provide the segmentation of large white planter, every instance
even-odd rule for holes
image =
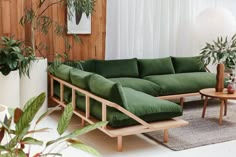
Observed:
[[[47,97],[47,63],[48,65],[47,59],[39,58],[37,60],[31,63],[30,74],[30,78],[29,78],[26,76],[22,76],[20,80],[20,97],[21,109],[29,99],[40,94],[40,93],[45,92],[46,94],[46,98],[44,103],[42,107],[39,111],[37,115],[38,116],[39,116],[45,112],[47,111],[48,102],[46,101],[48,100]]]
[[[14,70],[16,71],[12,71],[6,76],[2,75],[2,73],[0,73],[0,105],[4,105],[8,107],[13,108],[20,107],[20,83],[19,70]]]

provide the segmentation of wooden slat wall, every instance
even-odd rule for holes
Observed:
[[[69,42],[72,46],[72,50],[68,53],[70,58],[76,60],[81,60],[93,58],[100,59],[104,59],[105,47],[106,22],[106,0],[96,0],[95,12],[93,13],[92,20],[92,33],[89,35],[78,35],[82,39],[82,43],[75,41],[72,35],[68,35],[69,37]],[[19,23],[20,18],[23,14],[24,8],[28,6],[32,5],[31,0],[27,0],[24,5],[24,0],[0,0],[0,35],[10,35],[15,34],[18,39],[24,40],[29,43],[30,39],[30,33],[29,26],[25,26],[25,30]],[[54,33],[52,29],[50,29],[49,33],[45,36],[41,34],[36,34],[37,43],[40,41],[45,41],[49,46],[47,51],[43,51],[42,54],[47,57],[49,61],[52,61],[56,53],[61,53],[65,52],[65,46],[64,39],[58,36]],[[66,24],[66,8],[58,5],[55,5],[48,10],[47,10],[46,14],[52,17],[54,21],[56,21],[62,24]]]
[[[18,0],[0,0],[0,34],[1,36],[5,35],[6,36],[15,35],[16,38],[22,40],[26,39],[25,38],[24,27],[22,27],[19,23],[20,19],[23,14],[24,8],[24,1]]]

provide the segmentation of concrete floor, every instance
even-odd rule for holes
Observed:
[[[197,157],[201,156],[202,157],[210,157],[208,156],[220,157],[224,156],[231,157],[235,156],[236,152],[236,140],[223,143],[215,144],[182,151],[173,151],[157,143],[152,141],[141,135],[136,135],[128,136],[124,138],[124,148],[123,152],[116,152],[116,139],[111,138],[100,131],[96,130],[81,136],[78,139],[88,145],[93,147],[101,153],[105,157],[146,157],[144,156],[151,157],[179,157],[177,156],[186,157]],[[47,141],[56,137],[56,126],[61,112],[56,112],[51,115],[43,120],[39,126],[39,127],[48,127],[52,128],[50,132],[37,134],[36,137],[40,137],[42,139]],[[68,148],[62,152],[64,157],[92,157],[92,155],[88,154],[76,149],[72,148]],[[67,131],[69,132],[79,127],[80,121],[78,117],[73,117],[72,121]],[[37,147],[33,149],[38,150]]]

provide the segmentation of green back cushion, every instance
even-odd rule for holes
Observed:
[[[55,76],[59,78],[68,82],[70,82],[70,70],[74,68],[64,64],[62,64],[57,68],[55,70]]]
[[[140,76],[143,77],[151,75],[158,75],[169,74],[173,74],[174,72],[174,70],[170,56],[165,58],[151,59],[140,59],[138,60],[138,64],[139,68]]]
[[[127,108],[127,105],[123,91],[122,86],[119,84],[109,80],[99,75],[95,74],[94,74],[90,77],[89,81],[89,85],[90,91],[96,95],[97,95],[103,98],[118,104],[123,107]]]
[[[72,69],[70,72],[70,76],[72,84],[86,90],[89,90],[89,84],[88,86],[89,79],[92,74],[92,73],[84,71],[77,69]]]
[[[216,83],[216,75],[212,73],[204,72],[194,72],[190,73],[184,73],[172,74],[164,75],[148,76],[143,79],[145,79],[153,82],[154,83],[155,83],[161,87],[161,91],[160,94],[161,96],[166,95],[172,95],[179,94],[192,93],[199,92],[200,89],[207,88],[214,88]]]
[[[127,77],[123,78],[110,78],[109,80],[113,81],[114,82],[120,83],[123,87],[128,87],[141,92],[154,96],[158,96],[159,95],[161,90],[160,86],[150,81],[144,79],[136,78],[130,78]]]
[[[206,70],[204,68],[203,62],[201,61],[200,56],[197,56],[193,57],[170,57],[172,58],[173,66],[174,64],[175,73],[180,73],[197,72],[205,72]]]
[[[125,77],[139,77],[139,75],[137,63],[137,59],[126,59],[122,60],[95,60],[95,67],[96,73],[108,78]]]
[[[95,72],[95,60],[93,59],[88,59],[90,60],[79,61],[79,62],[81,65],[83,69],[82,70],[90,72]]]

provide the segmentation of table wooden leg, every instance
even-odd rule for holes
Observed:
[[[220,110],[219,123],[221,126],[222,122],[223,112],[225,104],[224,105],[224,100],[221,100]]]
[[[228,115],[227,114],[227,100],[224,100],[224,116]]]
[[[208,102],[208,98],[207,95],[204,101],[204,104],[202,114],[202,118],[206,117],[205,116],[206,109]]]
[[[204,98],[203,94],[202,96],[201,94],[201,100],[205,99]]]

